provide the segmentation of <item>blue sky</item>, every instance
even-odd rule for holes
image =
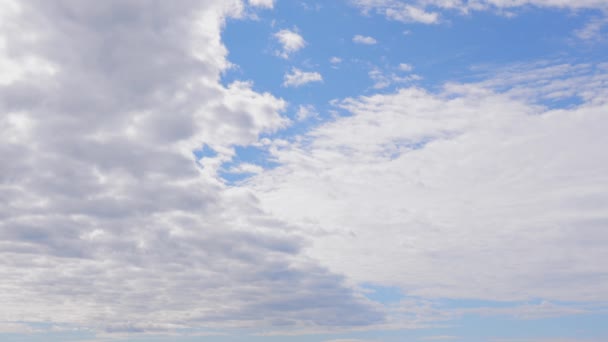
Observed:
[[[466,15],[453,11],[443,12],[441,22],[431,25],[413,22],[409,23],[387,20],[383,16],[371,13],[362,14],[360,8],[348,2],[285,1],[276,3],[270,11],[256,11],[254,19],[247,20],[237,19],[229,20],[222,36],[229,51],[228,59],[236,65],[222,76],[224,84],[243,79],[252,81],[256,91],[273,93],[290,101],[285,115],[297,121],[298,106],[313,106],[317,118],[292,125],[271,136],[289,139],[332,117],[332,111],[340,110],[331,104],[331,100],[380,93],[389,93],[403,87],[414,86],[437,92],[446,82],[470,82],[486,78],[494,72],[512,67],[517,64],[538,63],[598,64],[604,62],[607,46],[602,34],[605,29],[602,25],[597,37],[582,39],[576,35],[591,22],[604,16],[598,9],[579,9],[575,11],[561,8],[528,6],[516,7],[510,15],[493,11],[474,12]],[[294,31],[303,37],[306,45],[286,59],[276,57],[281,47],[274,34],[283,29]],[[283,77],[294,67],[323,75],[323,82],[295,88],[283,86]],[[382,78],[417,76],[411,80],[391,82],[375,87],[380,82],[372,77],[374,70]],[[550,107],[566,106],[579,100],[573,97],[568,99],[539,101]],[[374,38],[377,42],[372,45],[358,44],[352,41],[356,34]],[[226,174],[228,181],[240,180],[245,176]],[[238,154],[241,161],[246,160],[251,153]],[[332,63],[331,58],[340,58],[340,63]],[[405,71],[399,67],[404,64],[409,66]]]
[[[399,341],[526,342],[600,342],[608,339],[608,170],[608,59],[608,3],[603,0],[450,0],[258,0],[54,2],[0,0],[0,204],[0,332],[1,341],[241,341],[364,342]]]

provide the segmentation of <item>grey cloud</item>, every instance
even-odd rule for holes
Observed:
[[[289,122],[280,114],[287,103],[269,94],[255,93],[248,82],[237,82],[225,88],[218,79],[228,65],[219,35],[225,16],[239,16],[240,1],[105,1],[89,2],[67,1],[19,1],[20,14],[3,19],[0,34],[7,42],[7,54],[0,54],[23,69],[20,77],[0,86],[0,246],[0,301],[3,305],[0,321],[57,322],[115,332],[136,332],[221,326],[322,325],[348,326],[373,324],[382,320],[384,315],[352,292],[343,279],[304,256],[306,241],[283,222],[261,211],[253,194],[228,187],[197,165],[191,151],[206,144],[226,153],[233,144],[245,145],[256,142],[260,133],[274,131]],[[19,61],[33,55],[42,67],[33,70]]]

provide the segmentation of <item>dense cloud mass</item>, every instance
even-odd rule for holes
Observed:
[[[286,102],[271,95],[254,92],[248,82],[236,82],[224,88],[219,82],[221,73],[229,67],[219,33],[227,16],[238,17],[245,10],[239,1],[3,1],[0,17],[0,224],[0,321],[65,323],[111,331],[139,331],[218,326],[297,326],[324,325],[341,326],[366,325],[382,320],[383,316],[342,284],[343,280],[300,254],[306,242],[287,225],[268,216],[258,207],[255,196],[246,190],[229,188],[214,175],[220,161],[230,159],[234,145],[250,145],[262,133],[275,131],[289,123],[281,114]],[[219,153],[206,161],[204,169],[191,152],[209,145]]]

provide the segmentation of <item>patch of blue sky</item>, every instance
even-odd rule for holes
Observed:
[[[272,159],[268,150],[264,147],[252,146],[235,146],[235,155],[231,161],[223,163],[219,172],[219,176],[225,180],[229,184],[236,184],[254,175],[254,173],[250,172],[236,171],[237,167],[242,164],[251,164],[259,166],[265,169],[271,169],[279,165],[279,164]]]
[[[474,81],[492,74],[493,70],[514,64],[558,60],[573,63],[602,63],[608,53],[608,45],[601,42],[591,43],[578,40],[574,33],[599,14],[594,10],[582,10],[575,13],[566,10],[529,7],[515,11],[516,16],[510,17],[490,12],[473,12],[469,15],[462,15],[453,11],[443,11],[441,24],[432,25],[391,21],[378,14],[361,15],[361,11],[345,1],[276,1],[274,10],[257,10],[258,20],[230,19],[223,33],[223,40],[229,51],[229,60],[237,66],[224,74],[224,84],[237,80],[252,80],[256,91],[269,92],[288,101],[289,105],[284,114],[293,121],[289,127],[264,137],[290,140],[305,133],[342,111],[330,104],[331,100],[394,91],[400,87],[417,86],[436,91],[447,81],[465,82]],[[292,54],[286,59],[276,55],[282,47],[273,35],[284,28],[300,33],[307,43],[302,49]],[[267,168],[273,166],[271,161],[263,160],[269,154],[262,149],[238,149],[235,159],[225,165],[225,171],[238,163],[247,162]],[[322,74],[323,81],[292,87],[284,87],[284,75],[293,68]],[[580,98],[541,99],[542,104],[550,108],[572,107],[580,103]],[[300,122],[297,118],[298,107],[313,105],[318,115]],[[372,45],[357,44],[351,40],[356,35],[375,37],[377,43]],[[251,175],[223,172],[222,176],[230,183],[241,181]],[[379,83],[369,75],[374,69],[389,82],[383,88],[373,87]],[[413,66],[411,71],[399,69],[401,63]],[[410,75],[420,75],[420,80],[404,80]],[[330,63],[332,57],[341,58],[341,63]]]
[[[565,109],[563,108],[570,109],[582,105],[584,102],[582,98],[578,96],[568,96],[570,97],[558,98],[551,98],[540,101],[541,104],[548,108],[553,109]]]
[[[240,67],[224,75],[226,84],[235,79],[253,80],[257,91],[269,91],[293,104],[312,104],[321,106],[332,99],[378,92],[368,74],[374,67],[386,73],[407,74],[398,70],[400,62],[414,66],[411,72],[421,76],[422,80],[412,83],[431,89],[449,81],[465,81],[471,76],[471,67],[478,65],[500,65],[548,59],[569,58],[576,61],[593,62],[603,61],[608,51],[605,43],[590,44],[576,40],[573,33],[598,14],[593,11],[580,11],[575,14],[566,10],[534,9],[519,10],[514,18],[487,12],[475,12],[466,16],[451,12],[444,12],[445,22],[435,25],[430,25],[390,21],[379,15],[362,16],[359,10],[341,1],[320,3],[319,9],[306,10],[299,1],[278,1],[273,11],[260,11],[258,20],[234,20],[226,27],[223,38],[230,52],[229,59]],[[272,35],[279,29],[297,29],[307,42],[307,46],[287,59],[278,58],[274,52],[281,48]],[[323,75],[323,83],[314,83],[295,88],[283,87],[283,76],[294,67],[307,71],[317,71]],[[378,42],[374,45],[355,44],[351,39],[357,34],[374,37]],[[330,57],[339,57],[343,61],[335,65],[329,62]],[[391,91],[408,83],[389,86],[383,91]]]
[[[199,149],[193,150],[193,154],[197,160],[205,157],[209,157],[211,158],[217,156],[217,152],[207,145],[205,145]]]
[[[285,98],[293,104],[316,104],[325,103],[332,99],[356,95],[369,84],[367,71],[354,60],[359,59],[364,63],[374,59],[381,47],[367,46],[356,46],[351,40],[354,34],[364,34],[366,29],[356,29],[361,20],[359,11],[341,2],[324,2],[319,10],[305,9],[299,1],[278,1],[273,11],[263,11],[259,13],[260,21],[241,20],[233,21],[224,29],[223,40],[229,51],[229,60],[240,67],[227,73],[224,81],[229,82],[236,79],[254,80],[254,88],[259,91],[269,91],[277,96]],[[274,54],[281,47],[272,35],[282,29],[297,30],[307,42],[306,46],[286,59],[280,58]],[[323,82],[295,87],[283,87],[283,76],[294,67],[307,71],[316,71],[322,74]],[[336,70],[329,60],[335,56],[344,60]],[[241,43],[248,40],[247,44]]]
[[[405,297],[401,289],[397,287],[377,285],[378,284],[364,284],[360,286],[363,290],[363,295],[369,299],[376,302],[384,304],[394,304],[400,302]]]

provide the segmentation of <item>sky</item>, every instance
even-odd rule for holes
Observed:
[[[139,0],[0,0],[0,341],[14,342],[205,341],[372,342],[600,342],[608,340],[608,9],[607,0]]]

